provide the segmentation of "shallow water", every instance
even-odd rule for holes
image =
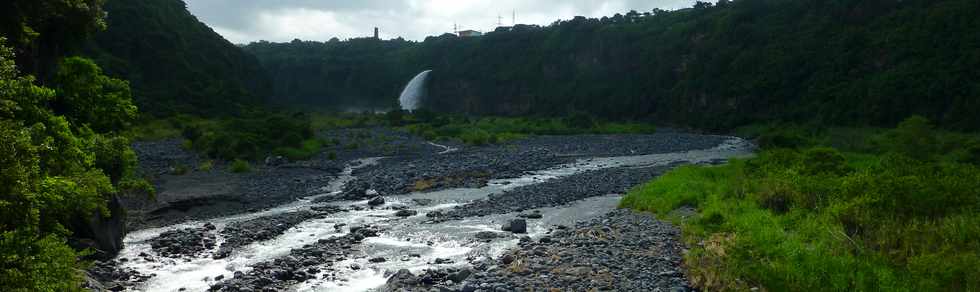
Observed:
[[[349,232],[349,226],[374,225],[383,230],[378,237],[365,239],[351,259],[331,264],[333,277],[317,277],[292,288],[297,291],[366,291],[382,286],[390,273],[402,269],[418,272],[430,268],[468,265],[469,260],[496,257],[519,243],[518,236],[498,231],[504,221],[514,218],[516,214],[504,214],[431,224],[425,214],[429,212],[448,209],[517,187],[530,185],[584,172],[615,167],[651,167],[681,162],[701,163],[752,154],[752,144],[737,138],[732,138],[711,149],[661,154],[584,159],[576,162],[526,174],[517,178],[492,180],[483,188],[464,188],[412,194],[387,198],[386,209],[368,209],[336,213],[320,219],[307,220],[272,240],[257,242],[240,248],[224,259],[213,259],[209,256],[188,260],[153,257],[159,261],[149,262],[138,255],[142,253],[155,255],[147,241],[169,230],[201,226],[210,221],[219,231],[231,223],[309,209],[316,197],[338,195],[346,183],[353,179],[352,173],[354,169],[375,163],[384,163],[378,158],[364,159],[346,168],[340,176],[325,187],[323,194],[264,211],[132,232],[124,239],[125,247],[118,257],[130,259],[123,266],[154,277],[138,287],[137,291],[175,291],[182,287],[192,291],[201,291],[216,283],[213,278],[220,275],[230,279],[235,271],[247,272],[257,263],[269,261],[288,255],[291,250],[321,239],[341,236]],[[563,206],[539,209],[545,217],[539,220],[528,220],[528,235],[534,238],[546,234],[549,227],[557,224],[568,225],[602,215],[615,208],[620,196],[610,195],[582,200]],[[418,211],[419,215],[399,219],[389,207],[400,205]],[[503,236],[490,242],[474,241],[474,233],[492,230]],[[328,203],[343,206],[366,206],[366,200]],[[451,260],[452,264],[432,265],[437,258]],[[384,257],[388,261],[381,263],[368,263],[369,258]],[[426,206],[418,206],[415,199],[425,199],[433,201]],[[349,268],[354,263],[364,268],[355,271]],[[224,240],[218,232],[218,246]],[[345,224],[345,228],[334,228],[339,224]]]

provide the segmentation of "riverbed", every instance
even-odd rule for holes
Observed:
[[[327,291],[418,290],[441,288],[467,291],[505,289],[520,278],[535,277],[569,267],[538,267],[536,274],[502,274],[494,265],[512,266],[499,261],[535,244],[560,244],[564,235],[570,243],[575,237],[560,231],[595,227],[607,222],[646,220],[614,212],[621,196],[628,189],[681,164],[716,164],[731,158],[751,155],[754,146],[740,138],[683,134],[625,136],[542,137],[517,144],[477,148],[412,140],[421,146],[410,154],[390,156],[352,157],[343,162],[341,170],[293,200],[259,210],[248,210],[235,214],[210,216],[195,214],[182,222],[131,231],[124,240],[125,247],[111,265],[126,274],[115,282],[130,291],[196,291],[215,290],[242,291],[266,289],[292,291]],[[686,285],[682,274],[659,271],[651,275],[649,286],[669,289]],[[666,235],[648,243],[651,247],[677,247],[676,239]],[[527,230],[517,233],[500,228],[514,220],[525,222]],[[663,257],[679,261],[679,250],[664,251]],[[650,224],[658,233],[671,232],[669,226]],[[592,276],[599,276],[603,267],[589,267]],[[681,268],[674,264],[660,267],[675,272]],[[550,285],[567,285],[557,280],[541,282]],[[439,183],[418,188],[418,181]],[[396,284],[398,279],[407,279],[414,284]],[[493,279],[491,283],[482,283],[480,279]],[[637,143],[634,148],[622,143]]]

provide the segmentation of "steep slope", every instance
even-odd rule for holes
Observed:
[[[96,35],[93,42],[88,46],[86,53],[98,62],[109,74],[130,80],[137,101],[142,111],[158,115],[178,113],[191,113],[206,114],[234,112],[241,105],[256,104],[272,93],[270,81],[256,59],[222,37],[189,13],[183,0],[114,0],[106,3],[108,29]]]
[[[414,72],[404,65],[401,56],[402,50],[413,47],[414,43],[399,39],[388,41],[383,41],[372,38],[359,38],[341,42],[335,39],[328,42],[302,41],[298,40],[288,43],[255,42],[243,48],[256,56],[272,77],[275,90],[273,101],[280,104],[337,105],[352,107],[373,107],[394,106],[399,92]]]
[[[292,74],[323,82],[303,95],[315,95],[369,81],[374,88],[398,88],[420,70],[433,69],[428,107],[443,111],[503,115],[561,115],[581,111],[609,119],[640,119],[705,128],[722,129],[750,123],[778,120],[831,125],[865,125],[890,126],[913,114],[925,116],[947,128],[980,129],[980,119],[973,113],[980,110],[980,88],[975,81],[980,77],[980,19],[975,16],[980,3],[972,0],[840,1],[812,0],[743,0],[696,4],[694,8],[672,11],[635,12],[598,19],[579,17],[543,27],[523,26],[492,32],[477,38],[431,37],[420,43],[405,43],[401,49],[370,57],[374,72],[395,72],[399,78],[375,78],[370,75],[343,75],[347,79],[327,78],[328,72],[306,69],[333,65],[332,60],[344,60],[363,55],[363,51],[330,49],[354,44],[296,42],[289,44],[263,44],[257,47],[274,47],[280,51],[249,49],[261,59],[304,60],[300,62],[275,62],[276,74]],[[395,99],[387,90],[365,98]],[[300,47],[321,46],[320,50],[299,50]],[[278,84],[277,91],[291,91]]]

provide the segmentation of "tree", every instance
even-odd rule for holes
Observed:
[[[92,33],[105,29],[105,13],[102,9],[105,0],[7,0],[0,2],[0,33],[8,38],[9,44],[15,48],[18,65],[28,73],[33,74],[45,79],[60,57],[70,50],[82,44]]]
[[[72,123],[77,125],[86,124],[98,132],[109,132],[123,130],[136,118],[137,108],[133,105],[131,92],[127,81],[111,78],[103,75],[101,70],[96,64],[89,60],[77,57],[71,57],[62,61],[55,78],[57,97],[54,107],[57,113],[69,117]]]
[[[0,37],[0,142],[0,211],[0,270],[0,286],[6,291],[75,291],[81,282],[77,258],[87,252],[78,253],[68,246],[65,238],[71,235],[72,222],[98,214],[105,217],[111,215],[106,205],[107,199],[117,193],[117,187],[124,181],[134,181],[135,155],[124,138],[96,133],[88,124],[121,126],[135,114],[125,84],[101,76],[97,67],[88,67],[92,63],[81,58],[65,62],[85,70],[63,70],[78,75],[62,74],[58,79],[72,88],[59,90],[69,98],[56,97],[56,91],[36,85],[30,75],[20,76],[13,60],[13,50],[4,46],[4,39]],[[65,111],[66,116],[59,115],[48,106],[67,99],[72,108]],[[105,89],[106,85],[114,87],[110,90]]]

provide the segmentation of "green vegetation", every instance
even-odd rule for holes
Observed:
[[[630,12],[597,19],[579,17],[542,27],[521,25],[477,38],[431,37],[422,42],[362,40],[320,42],[296,41],[284,44],[254,43],[247,47],[277,79],[274,91],[288,101],[314,102],[314,98],[326,96],[322,104],[336,105],[342,95],[388,104],[410,78],[425,69],[433,69],[426,108],[445,112],[510,116],[532,115],[561,116],[582,111],[607,120],[642,120],[708,129],[730,129],[742,125],[775,121],[820,124],[826,126],[890,126],[913,114],[925,116],[944,128],[976,130],[980,127],[977,78],[980,65],[980,34],[974,33],[980,22],[974,12],[980,10],[980,2],[972,0],[840,1],[808,0],[748,0],[698,4],[694,8],[671,11]]]
[[[381,115],[370,113],[354,113],[332,112],[313,112],[309,114],[311,122],[311,127],[316,131],[350,128],[373,127],[386,125],[386,123]]]
[[[172,175],[181,176],[189,173],[192,170],[187,165],[181,164],[177,164],[179,165],[174,166],[172,171],[171,173]]]
[[[211,172],[214,168],[214,161],[212,160],[207,160],[203,162],[197,167],[198,172],[199,171],[206,172]]]
[[[35,85],[35,77],[19,73],[14,63],[12,50],[6,47],[4,38],[0,38],[0,142],[0,215],[0,286],[6,291],[76,291],[81,280],[79,256],[88,255],[90,251],[77,252],[67,245],[66,238],[72,235],[72,222],[95,215],[106,217],[122,214],[110,214],[106,203],[108,199],[131,187],[151,191],[149,184],[135,176],[136,155],[129,146],[128,140],[113,133],[123,130],[135,114],[125,82],[103,76],[97,66],[85,59],[69,58],[60,63],[53,89]]]
[[[230,167],[230,171],[234,173],[246,173],[251,171],[251,166],[248,162],[244,160],[236,159],[231,163]]]
[[[69,52],[79,48],[91,34],[98,32],[106,27],[103,6],[106,0],[8,0],[0,2],[0,36],[7,38],[6,44],[14,49],[16,63],[19,69],[26,74],[35,76],[43,82],[49,80],[61,59]]]
[[[654,126],[642,123],[620,123],[596,121],[588,115],[574,115],[568,118],[514,118],[492,117],[471,118],[467,117],[443,115],[439,116],[429,113],[417,113],[406,121],[407,125],[403,127],[409,132],[429,140],[438,140],[455,139],[471,145],[480,145],[502,143],[523,138],[529,135],[560,135],[583,134],[641,134],[652,133],[656,131]]]
[[[711,167],[688,166],[680,168],[631,191],[622,203],[623,207],[653,212],[675,220],[683,226],[686,242],[693,248],[685,258],[692,280],[705,290],[746,290],[755,286],[774,291],[972,291],[980,289],[980,240],[980,170],[967,151],[946,151],[950,149],[972,149],[980,137],[933,130],[926,119],[914,116],[891,130],[884,130],[861,143],[845,143],[856,147],[842,150],[865,149],[861,152],[841,152],[832,148],[802,142],[798,148],[772,147],[749,160],[734,160],[725,166]],[[780,135],[799,137],[806,141],[832,140],[841,130],[828,130],[818,136],[784,127]],[[672,211],[684,206],[697,208],[699,215],[683,219]]]
[[[80,52],[93,59],[104,68],[109,75],[129,80],[132,84],[135,102],[146,112],[155,116],[167,117],[179,114],[194,114],[203,116],[228,115],[237,114],[263,102],[272,93],[270,80],[256,58],[223,38],[189,12],[183,0],[114,0],[105,2],[107,30],[95,34]],[[98,2],[92,7],[101,7],[102,0],[89,2]],[[78,0],[49,2],[84,2]]]
[[[402,39],[382,41],[371,38],[355,38],[347,41],[331,40],[327,42],[320,42],[295,40],[289,43],[271,43],[263,41],[247,45],[244,49],[258,57],[262,65],[269,73],[273,81],[275,93],[275,103],[291,105],[315,105],[331,107],[380,107],[384,108],[396,106],[394,97],[398,96],[407,81],[420,71],[404,66],[403,55],[398,53],[413,43]]]
[[[206,155],[212,158],[231,160],[237,159],[258,160],[270,155],[281,155],[292,160],[301,160],[308,159],[320,152],[327,142],[315,137],[311,120],[306,114],[300,113],[288,114],[258,110],[253,110],[235,117],[224,117],[207,119],[188,115],[180,115],[163,119],[154,119],[144,122],[125,133],[136,140],[151,140],[180,138],[185,139],[183,147]]]

